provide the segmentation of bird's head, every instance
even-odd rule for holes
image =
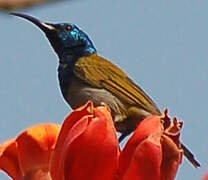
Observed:
[[[18,16],[24,18],[28,20],[37,26],[44,32],[58,56],[59,56],[60,60],[64,59],[68,59],[65,57],[69,56],[77,58],[83,56],[92,54],[96,52],[96,50],[92,42],[89,38],[88,35],[75,25],[70,23],[63,23],[55,24],[43,22],[35,18],[25,14],[17,13],[10,13],[13,15]]]

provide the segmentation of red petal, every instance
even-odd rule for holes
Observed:
[[[176,174],[180,165],[182,161],[183,151],[181,148],[180,137],[180,133],[183,123],[184,122],[179,121],[175,118],[173,118],[173,122],[171,122],[171,120],[167,113],[167,111],[166,109],[161,117],[164,127],[164,131],[162,136],[161,141],[163,152],[163,159],[161,167],[161,179],[164,180],[171,180],[175,179]]]
[[[148,179],[154,179],[156,180],[160,178],[160,169],[162,161],[162,151],[161,147],[160,140],[162,133],[162,128],[159,116],[154,116],[147,118],[141,122],[121,153],[119,161],[119,180],[122,179],[128,180],[133,179],[145,180]]]
[[[182,150],[178,148],[178,147],[173,141],[171,138],[165,135],[164,134],[161,142],[163,149],[163,159],[161,167],[162,176],[161,179],[164,180],[174,180],[175,177],[182,160],[183,152]]]
[[[160,180],[160,168],[162,160],[162,150],[160,145],[155,144],[155,142],[153,139],[149,138],[149,139],[143,141],[136,149],[133,156],[130,164],[122,180],[130,180],[134,179],[139,180]]]
[[[76,122],[80,120],[81,118],[85,116],[87,117],[91,115],[91,110],[92,112],[91,106],[92,108],[92,103],[90,102],[80,108],[77,109],[70,114],[66,119],[63,124],[57,141],[56,146],[50,161],[51,166],[50,167],[50,171],[52,176],[54,180],[64,180],[64,160],[61,159],[65,158],[63,154],[63,147],[66,142],[66,137],[67,137],[70,130]],[[80,127],[78,130],[77,135],[83,131],[86,127],[84,120],[81,124],[80,122]],[[75,138],[75,135],[74,137],[71,138]]]

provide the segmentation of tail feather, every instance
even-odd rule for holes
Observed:
[[[190,161],[195,168],[197,168],[201,166],[200,164],[195,158],[192,152],[182,143],[181,144],[181,148],[183,149],[185,157]]]

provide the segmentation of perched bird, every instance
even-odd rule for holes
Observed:
[[[151,115],[159,115],[161,114],[155,103],[151,99],[144,91],[127,76],[127,74],[114,64],[106,59],[98,55],[96,50],[92,42],[89,38],[88,35],[75,25],[70,23],[64,23],[54,24],[43,22],[33,17],[24,14],[16,13],[12,13],[10,14],[24,18],[30,21],[40,28],[44,32],[58,56],[59,60],[58,75],[60,87],[64,98],[70,106],[74,109],[84,104],[90,100],[97,106],[103,102],[110,107],[117,131],[122,133],[119,139],[121,141],[126,136],[136,129],[139,123],[145,118]],[[185,155],[195,167],[201,166],[194,158],[193,154],[182,144],[182,146]]]

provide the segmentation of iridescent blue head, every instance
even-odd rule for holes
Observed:
[[[87,56],[97,52],[92,42],[89,38],[87,34],[80,29],[75,25],[70,23],[66,23],[54,24],[43,22],[33,17],[24,14],[16,13],[12,13],[12,15],[18,16],[26,19],[30,21],[36,25],[45,33],[56,53],[58,54],[60,61],[67,61],[72,59],[76,59],[83,56]],[[66,63],[68,62],[63,62]]]

